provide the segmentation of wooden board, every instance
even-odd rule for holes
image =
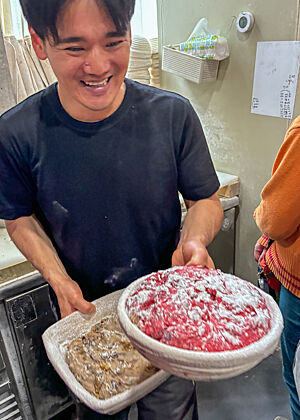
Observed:
[[[238,177],[237,176],[220,172],[217,171],[217,175],[219,179],[220,185],[220,187],[218,191],[218,195],[224,197],[232,197],[240,194],[240,182]]]

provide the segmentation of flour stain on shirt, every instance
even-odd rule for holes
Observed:
[[[68,213],[69,213],[67,209],[61,205],[58,201],[53,201],[52,204],[55,211],[56,212],[59,214],[63,213],[64,215],[68,215]]]
[[[57,201],[53,201],[52,204],[53,214],[55,222],[55,237],[56,241],[59,245],[63,243],[63,230],[69,219],[69,211],[61,204]]]

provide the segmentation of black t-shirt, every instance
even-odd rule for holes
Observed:
[[[85,298],[94,299],[115,289],[122,288],[141,275],[170,266],[172,253],[177,245],[181,214],[178,191],[188,200],[197,200],[205,198],[216,192],[219,186],[199,120],[188,100],[179,95],[136,83],[126,79],[126,92],[123,102],[116,112],[105,120],[95,123],[86,123],[75,120],[63,110],[58,97],[56,84],[30,97],[1,116],[0,121],[0,218],[13,219],[35,213],[52,241],[68,273],[81,286]]]

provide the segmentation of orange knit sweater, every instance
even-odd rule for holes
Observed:
[[[266,262],[268,266],[282,285],[295,295],[300,298],[300,115],[292,124],[288,130],[284,141],[279,151],[274,164],[271,178],[262,190],[261,197],[262,199],[260,204],[254,212],[254,217],[259,228],[264,235],[258,240],[265,248],[269,237],[274,240],[266,254]]]

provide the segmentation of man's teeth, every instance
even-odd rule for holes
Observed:
[[[108,82],[109,79],[108,78],[103,81],[101,82],[89,82],[85,81],[84,83],[88,86],[98,87],[105,86]]]

